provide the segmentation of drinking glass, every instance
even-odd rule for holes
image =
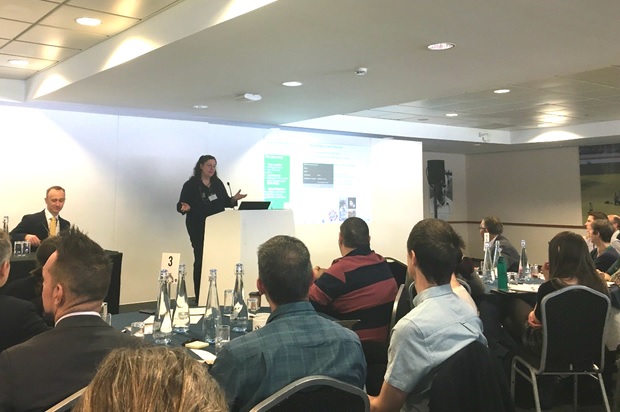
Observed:
[[[250,316],[254,316],[258,313],[259,309],[259,306],[258,299],[254,297],[250,297],[247,301],[248,311]]]
[[[215,347],[216,355],[220,351],[223,346],[224,345],[230,341],[230,325],[219,325],[217,329]]]
[[[226,289],[224,292],[224,300],[223,304],[222,315],[226,316],[230,316],[232,309],[233,294],[233,290],[231,289]]]
[[[130,331],[131,335],[140,338],[144,338],[144,329],[145,327],[144,322],[133,322],[131,325]]]
[[[530,267],[530,273],[532,278],[537,278],[539,277],[539,273],[538,266],[537,264],[532,264]]]

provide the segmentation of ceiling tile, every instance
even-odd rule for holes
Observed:
[[[178,1],[179,0],[90,0],[71,0],[66,4],[88,9],[139,19],[143,19]]]
[[[3,18],[25,22],[34,23],[58,6],[57,4],[36,0],[0,0],[0,14]]]
[[[582,81],[616,88],[620,88],[620,67],[615,66],[578,73],[575,74],[562,76],[564,78]]]
[[[35,70],[19,69],[9,67],[5,67],[0,65],[0,78],[4,79],[17,80],[25,80],[37,72]]]
[[[37,71],[42,70],[57,62],[55,61],[45,60],[41,59],[31,58],[27,60],[30,62],[26,70],[32,70]],[[22,57],[20,56],[4,54],[0,54],[0,66],[9,67],[15,67],[8,62],[8,61],[12,59],[18,59]]]
[[[77,49],[86,49],[106,39],[106,37],[98,35],[62,29],[43,26],[36,26],[18,38],[20,40],[30,42]]]
[[[14,41],[1,49],[0,52],[8,54],[12,54],[30,58],[30,57],[48,60],[61,61],[67,59],[81,51],[77,49],[66,48],[35,43],[31,43],[16,41]]]
[[[61,28],[99,35],[111,36],[120,32],[130,27],[139,21],[139,20],[85,9],[63,5],[56,10],[41,21],[40,24],[53,27]],[[102,25],[92,27],[80,25],[74,20],[81,17],[90,17],[102,20]]]
[[[28,23],[19,22],[0,18],[0,38],[6,38],[11,39],[20,34],[30,26]]]

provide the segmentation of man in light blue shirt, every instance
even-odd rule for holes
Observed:
[[[408,272],[414,281],[417,293],[414,303],[415,307],[396,324],[392,335],[388,355],[388,365],[383,386],[378,397],[371,397],[371,411],[424,410],[428,401],[428,392],[432,378],[431,372],[451,356],[472,342],[476,340],[486,345],[486,339],[482,332],[482,323],[472,308],[451,291],[450,279],[454,269],[458,250],[463,241],[447,222],[436,219],[425,219],[414,226],[407,241],[408,259]]]

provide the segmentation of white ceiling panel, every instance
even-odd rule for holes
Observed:
[[[73,6],[81,7],[87,9],[138,19],[143,19],[178,1],[179,0],[124,0],[120,1],[116,0],[69,0],[66,4]]]
[[[0,0],[0,16],[7,19],[30,23],[35,23],[58,6],[58,4],[37,0]]]
[[[104,36],[112,36],[130,27],[140,20],[137,19],[125,17],[68,6],[63,6],[39,22],[42,25],[72,30],[78,30],[82,32]],[[78,25],[75,20],[82,17],[87,17],[99,19],[102,23],[96,26],[86,26]]]
[[[14,41],[2,48],[2,52],[8,54],[12,54],[24,57],[30,57],[48,60],[60,61],[65,60],[81,51],[78,49],[73,49],[54,46],[42,45],[43,44]]]
[[[18,38],[22,41],[56,46],[68,48],[81,49],[86,49],[106,39],[106,36],[97,35],[88,33],[69,30],[38,25],[32,28],[23,35]]]

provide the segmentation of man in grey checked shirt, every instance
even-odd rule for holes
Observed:
[[[313,280],[312,267],[308,250],[300,240],[287,236],[276,236],[261,245],[258,250],[259,277],[257,281],[258,290],[268,298],[272,313],[264,327],[234,340],[222,348],[215,362],[211,372],[226,394],[227,401],[232,411],[247,411],[267,397],[288,384],[300,378],[312,375],[327,375],[363,389],[366,375],[366,364],[360,341],[355,333],[331,321],[319,316],[308,301],[308,292]]]

